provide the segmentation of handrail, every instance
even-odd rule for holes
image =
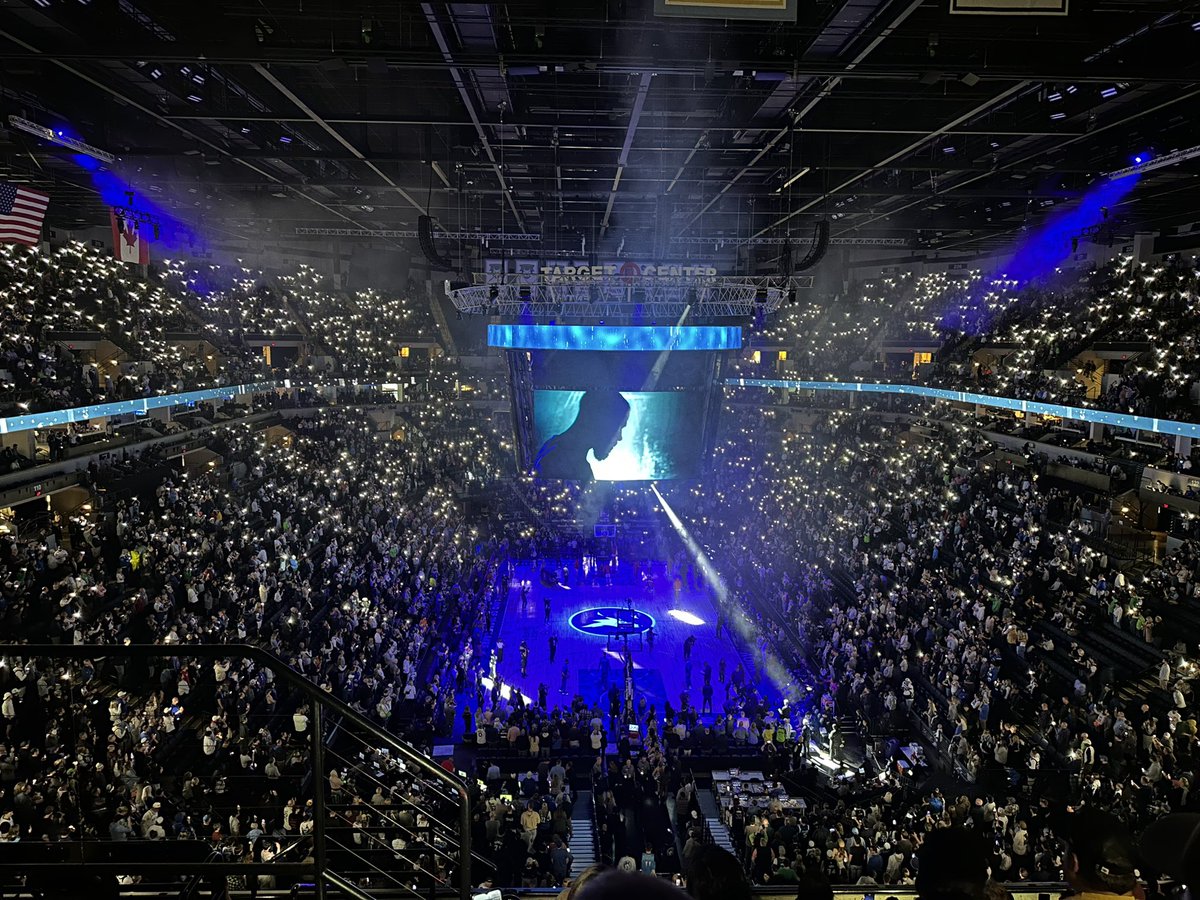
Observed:
[[[12,657],[53,657],[79,659],[99,659],[116,656],[140,659],[167,658],[194,658],[215,659],[239,657],[251,660],[272,671],[283,681],[313,701],[314,767],[321,763],[324,755],[321,737],[321,706],[326,707],[367,732],[395,755],[433,779],[443,783],[456,793],[460,801],[458,888],[460,900],[468,900],[471,892],[471,819],[470,796],[465,782],[329,693],[322,690],[287,665],[275,655],[259,647],[247,644],[160,645],[156,644],[106,645],[84,644],[6,644],[0,644],[0,655]],[[325,819],[324,772],[318,768],[316,772],[316,789],[314,838],[318,845],[323,843]],[[323,897],[325,870],[324,852],[322,847],[315,855],[318,878],[318,897]]]

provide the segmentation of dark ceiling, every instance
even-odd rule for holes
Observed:
[[[121,157],[112,172],[212,239],[296,236],[296,229],[412,230],[427,207],[443,229],[538,234],[538,255],[623,252],[668,259],[752,239],[810,239],[815,221],[829,217],[834,241],[899,239],[911,246],[986,250],[1005,242],[1088,189],[1098,175],[1128,165],[1132,150],[1168,151],[1200,144],[1200,4],[1073,0],[1067,17],[951,15],[948,0],[840,0],[803,3],[797,24],[655,18],[651,3],[586,0],[486,5],[312,0],[201,0],[10,0],[0,8],[0,88],[5,112],[68,131]],[[107,221],[94,178],[66,152],[9,128],[1,146],[5,176],[50,187],[52,223],[68,228]],[[1200,218],[1195,161],[1145,176],[1111,217],[1120,230],[1170,230]]]

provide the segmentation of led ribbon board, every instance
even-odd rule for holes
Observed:
[[[1164,434],[1177,435],[1200,439],[1200,424],[1053,404],[982,394],[904,384],[809,381],[734,378],[724,381],[725,386],[780,388],[907,395],[948,401],[974,404],[1028,413],[1057,416],[1061,418]]]
[[[229,400],[241,394],[265,392],[280,386],[276,381],[245,384],[137,399],[63,409],[0,419],[0,435],[119,415],[145,413],[153,409],[168,408],[213,399]]]
[[[588,351],[707,351],[736,350],[742,348],[742,331],[740,326],[693,326],[671,327],[662,326],[522,325],[488,325],[488,345],[495,348],[512,349]]]

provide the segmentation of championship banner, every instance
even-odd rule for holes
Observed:
[[[702,18],[716,18],[728,20],[761,20],[795,22],[797,18],[798,0],[655,0],[654,9],[655,16]]]

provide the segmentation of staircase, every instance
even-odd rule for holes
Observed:
[[[708,831],[711,835],[715,845],[724,849],[737,856],[737,851],[732,838],[727,828],[721,820],[718,803],[712,791],[708,789],[698,789],[696,793],[698,802]]]
[[[452,331],[445,313],[434,290],[427,290],[428,298],[432,314],[448,355],[453,356],[458,355]]]
[[[308,725],[298,747],[309,746],[302,769],[285,774],[286,784],[299,785],[298,796],[313,805],[312,853],[294,843],[269,864],[214,859],[205,841],[160,841],[152,848],[140,841],[136,852],[122,852],[110,841],[58,842],[53,853],[33,853],[34,843],[0,842],[0,887],[7,896],[15,893],[19,878],[32,878],[56,895],[73,885],[92,882],[119,863],[120,870],[142,878],[165,875],[176,880],[163,895],[192,896],[203,880],[214,879],[224,887],[228,875],[272,874],[284,884],[318,884],[317,896],[324,896],[330,884],[342,895],[367,900],[372,897],[421,896],[411,885],[431,883],[429,893],[469,900],[472,885],[487,878],[494,865],[471,851],[470,797],[465,783],[427,756],[324,691],[266,651],[249,645],[79,645],[0,644],[0,655],[9,660],[49,660],[118,659],[123,667],[98,671],[94,689],[104,704],[125,681],[123,665],[148,672],[150,661],[181,660],[201,674],[188,703],[203,708],[205,689],[213,684],[212,662],[229,657],[253,663],[246,671],[270,670],[280,697],[279,710],[251,720],[274,719],[263,724],[274,733],[291,729],[290,712],[302,703],[310,707]],[[185,756],[176,762],[200,773],[201,778],[216,779],[222,773],[195,768],[206,763],[194,735],[207,719],[196,709],[178,725],[173,740]],[[346,784],[373,785],[383,793],[383,802],[361,803],[348,792],[331,790],[330,776],[334,770],[345,773]],[[234,781],[234,791],[222,795],[223,813],[250,800],[263,815],[274,809],[263,793],[247,784],[242,794]],[[380,825],[357,831],[350,816],[365,812]],[[422,800],[411,799],[406,791],[416,776],[425,784]],[[134,704],[143,701],[133,685]],[[191,878],[189,886],[180,885],[180,876]]]
[[[485,641],[490,640],[501,633],[504,615],[509,598],[514,595],[514,583],[517,579],[517,572],[515,564],[509,563],[506,577],[500,579],[499,572],[489,589],[495,588],[489,601],[488,619],[492,624],[492,635],[485,635]],[[512,652],[517,652],[515,647]]]
[[[576,875],[588,867],[598,862],[596,851],[596,836],[594,832],[592,809],[592,791],[579,791],[572,809],[571,833],[568,848],[573,858],[572,874]]]

